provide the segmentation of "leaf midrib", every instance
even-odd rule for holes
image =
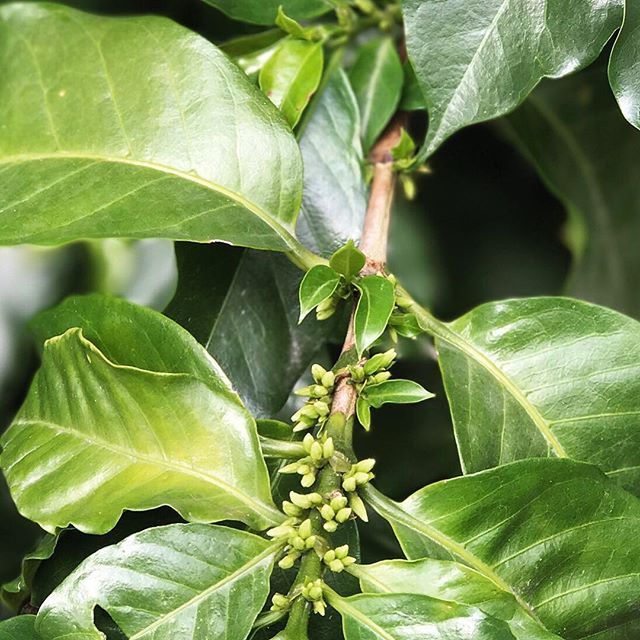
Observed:
[[[133,452],[125,448],[88,435],[50,421],[41,419],[33,420],[18,419],[13,425],[17,427],[22,426],[26,427],[41,426],[86,442],[90,446],[104,449],[113,453],[118,454],[137,462],[146,463],[190,476],[211,484],[228,493],[252,509],[255,513],[259,513],[269,521],[273,521],[274,512],[265,508],[261,503],[254,501],[251,496],[231,485],[213,474],[203,472],[173,460],[156,458],[152,456],[143,454],[137,451]],[[172,374],[178,376],[183,374]]]
[[[436,319],[419,305],[413,305],[411,309],[416,316],[423,329],[438,339],[446,342],[483,367],[514,400],[520,405],[558,458],[564,458],[568,456],[563,446],[552,431],[550,425],[537,408],[529,400],[523,391],[485,354],[445,324]]]
[[[290,249],[295,251],[298,243],[290,232],[273,216],[254,203],[237,193],[217,183],[208,180],[198,175],[189,173],[161,163],[107,155],[59,151],[61,152],[25,154],[6,156],[0,160],[0,166],[51,160],[84,160],[88,161],[118,164],[157,171],[194,184],[219,193],[248,210],[272,228]]]
[[[209,597],[213,593],[228,584],[233,582],[244,574],[248,572],[279,549],[281,543],[277,543],[269,546],[260,554],[256,556],[235,571],[202,592],[160,618],[147,627],[135,633],[129,640],[139,640],[158,629],[168,621],[178,616],[179,614]]]

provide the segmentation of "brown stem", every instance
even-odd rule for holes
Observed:
[[[387,258],[387,241],[391,211],[396,180],[391,150],[398,142],[405,119],[404,114],[397,114],[374,147],[370,156],[374,166],[374,171],[369,202],[365,218],[360,248],[368,259],[361,275],[368,275],[382,272]],[[346,420],[343,433],[327,433],[333,437],[338,449],[348,457],[352,457],[351,444],[351,432],[355,414],[357,391],[354,385],[349,384],[349,378],[345,375],[338,380],[331,407],[331,414],[343,413]],[[287,640],[305,640],[310,607],[301,597],[293,603],[286,627],[278,639]],[[320,576],[323,570],[322,563],[315,553],[309,552],[303,558],[293,588]],[[340,478],[328,464],[319,474],[316,490],[323,494],[340,488]],[[355,347],[354,319],[355,308],[351,315],[349,326],[342,349],[343,354]],[[321,532],[322,517],[315,512],[312,516],[313,527]]]

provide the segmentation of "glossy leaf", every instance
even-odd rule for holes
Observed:
[[[223,51],[237,63],[248,76],[252,77],[256,75],[275,51],[283,37],[281,29],[271,29],[266,31],[239,37],[226,41],[220,45],[220,49]]]
[[[317,265],[308,271],[305,275],[300,285],[299,293],[300,311],[300,322],[314,309],[321,303],[331,297],[339,286],[341,279],[341,275],[326,265]]]
[[[434,394],[430,393],[419,384],[410,380],[393,379],[372,385],[367,385],[363,391],[363,396],[373,408],[377,408],[387,403],[404,404],[408,404],[420,402],[434,397]]]
[[[233,62],[207,41],[169,20],[154,17],[112,18],[89,15],[61,5],[24,3],[5,5],[0,9],[0,66],[4,69],[0,86],[0,169],[3,173],[0,190],[0,244],[56,244],[82,238],[119,237],[162,237],[200,241],[218,240],[245,246],[286,251],[299,247],[292,234],[301,197],[302,169],[298,148],[284,121]]]
[[[75,327],[81,328],[84,337],[95,345],[114,364],[134,367],[159,373],[187,374],[201,380],[210,388],[227,392],[231,390],[230,382],[218,364],[196,340],[182,327],[160,313],[118,298],[96,294],[83,296],[72,296],[57,306],[37,315],[30,325],[39,345],[43,345],[49,339],[63,334],[68,330]]]
[[[610,81],[621,110],[627,120],[636,127],[640,129],[640,59],[637,54],[640,47],[640,6],[632,0],[626,0],[623,26],[619,33],[611,55],[609,74]]]
[[[331,72],[307,110],[299,132],[299,142],[303,158],[304,170],[303,204],[297,227],[297,235],[309,248],[326,257],[330,256],[349,240],[360,239],[367,205],[367,191],[363,170],[363,152],[360,140],[360,120],[357,102],[345,73],[339,68]]]
[[[229,16],[240,21],[266,25],[275,23],[279,7],[282,6],[285,13],[289,16],[296,19],[311,18],[331,10],[331,5],[324,0],[203,0],[209,4],[219,9]]]
[[[330,259],[330,265],[334,270],[343,275],[349,283],[362,270],[366,263],[366,257],[363,252],[358,249],[351,239],[346,244],[335,252]]]
[[[401,593],[397,594],[363,594],[344,599],[336,595],[330,596],[329,603],[339,611],[343,618],[345,640],[436,640],[513,640],[513,636],[505,623],[486,615],[476,608],[459,605],[417,594]]]
[[[551,191],[562,201],[568,211],[570,224],[578,230],[578,239],[571,242],[574,258],[574,265],[567,289],[572,295],[605,305],[640,318],[640,290],[636,285],[640,262],[636,239],[640,234],[640,217],[630,213],[638,210],[640,201],[640,184],[633,178],[640,169],[640,134],[625,122],[607,86],[606,73],[601,64],[575,76],[559,81],[545,83],[513,114],[504,123],[510,136],[534,165]]]
[[[25,402],[9,430],[3,435],[0,461],[14,499],[21,513],[51,532],[71,524],[86,533],[103,533],[114,527],[123,510],[148,510],[168,503],[189,521],[207,522],[225,519],[239,520],[259,530],[281,519],[271,500],[266,467],[260,453],[255,423],[233,392],[212,388],[191,374],[156,372],[113,363],[76,328],[46,342],[42,363]]]
[[[355,565],[350,571],[359,578],[362,590],[366,592],[379,593],[416,593],[460,604],[475,606],[490,615],[507,622],[511,632],[516,640],[560,640],[558,636],[546,630],[523,609],[512,595],[497,587],[494,582],[467,566],[456,562],[431,559],[413,561],[395,560],[384,561],[371,565]]]
[[[118,544],[98,551],[81,564],[44,603],[39,612],[36,627],[44,640],[56,640],[69,637],[100,640],[105,637],[94,626],[94,609],[98,606],[107,611],[128,638],[179,638],[183,640],[245,640],[268,595],[270,574],[277,549],[267,541],[249,533],[217,526],[188,524],[153,528],[131,536]],[[242,615],[228,615],[233,610]]]
[[[454,132],[466,126],[502,115],[517,106],[543,77],[558,77],[566,75],[593,61],[621,21],[622,0],[535,0],[524,4],[510,0],[403,0],[403,8],[407,51],[429,109],[430,119],[426,142],[420,154],[422,160],[429,156]]]
[[[189,330],[224,369],[247,408],[257,417],[272,417],[283,407],[291,391],[325,341],[333,326],[332,321],[320,322],[310,317],[298,326],[298,290],[302,273],[283,256],[219,246],[215,247],[181,243],[177,247],[179,279],[176,295],[166,313]]]
[[[356,413],[358,420],[365,430],[369,432],[371,425],[371,406],[364,397],[360,395],[357,400],[356,405]]]
[[[348,74],[358,103],[361,115],[361,135],[365,152],[371,148],[393,115],[401,98],[404,76],[401,62],[392,38],[373,39],[358,49],[358,55]]]
[[[640,323],[614,311],[568,298],[531,298],[484,304],[449,325],[434,326],[446,391],[452,412],[461,461],[465,470],[471,472],[524,458],[543,456],[569,457],[597,464],[612,477],[636,493],[640,492],[640,412],[637,371],[640,367]]]
[[[40,640],[40,636],[35,632],[35,616],[28,615],[24,615],[0,622],[0,640]]]
[[[380,337],[385,330],[395,304],[395,287],[386,277],[372,275],[363,277],[357,284],[360,294],[355,313],[354,324],[357,351],[359,356]]]
[[[259,77],[259,83],[262,90],[281,111],[292,128],[296,125],[321,80],[323,67],[323,48],[321,44],[293,38],[286,38],[279,46],[262,68]]]
[[[471,476],[440,482],[420,490],[399,505],[383,497],[374,490],[366,489],[365,496],[375,509],[391,523],[407,557],[411,559],[431,557],[452,559],[464,563],[490,580],[499,589],[514,596],[522,609],[532,615],[551,632],[569,640],[592,636],[604,640],[615,640],[632,637],[640,631],[640,612],[635,605],[640,594],[637,560],[640,555],[640,540],[637,535],[637,521],[640,516],[640,501],[607,479],[596,467],[567,460],[540,460],[518,462]]]

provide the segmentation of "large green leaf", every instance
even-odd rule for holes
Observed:
[[[357,57],[349,73],[349,77],[361,112],[361,134],[365,152],[371,148],[393,115],[401,98],[404,76],[402,64],[392,39],[388,37],[371,40],[359,49]]]
[[[101,640],[105,637],[94,627],[93,610],[98,606],[107,611],[129,639],[232,640],[245,640],[269,593],[269,578],[277,548],[265,540],[249,533],[217,526],[189,524],[153,528],[131,536],[118,544],[98,551],[79,566],[45,602],[39,612],[36,625],[43,640],[70,638],[81,640]]]
[[[0,623],[0,640],[39,640],[40,636],[37,635],[35,629],[35,616],[19,616]]]
[[[151,371],[112,362],[76,328],[46,342],[42,363],[23,406],[1,441],[3,449],[0,460],[13,497],[21,513],[51,532],[70,524],[87,533],[103,533],[113,528],[124,509],[145,510],[168,504],[188,520],[206,522],[227,519],[239,520],[259,530],[280,519],[271,499],[267,471],[260,452],[255,423],[233,392],[211,386],[191,374]]]
[[[570,294],[640,317],[640,289],[636,286],[640,260],[636,239],[640,236],[640,183],[634,178],[640,170],[640,134],[625,122],[607,86],[605,69],[600,65],[562,81],[544,83],[517,111],[504,121],[508,133],[536,167],[549,188],[566,206],[574,229],[572,247],[575,257],[575,263],[569,286]]]
[[[623,0],[534,0],[525,3],[514,0],[403,0],[407,51],[430,112],[430,119],[426,142],[420,154],[422,159],[428,157],[454,132],[468,125],[502,115],[517,106],[543,77],[561,77],[594,60],[615,29],[621,24]]]
[[[558,636],[546,630],[523,609],[512,595],[504,591],[488,578],[467,566],[456,562],[432,559],[428,558],[414,561],[396,560],[383,561],[372,565],[354,565],[350,571],[358,577],[363,591],[377,593],[416,593],[460,604],[475,606],[498,619],[506,621],[514,637],[518,640],[560,640]]]
[[[640,58],[637,53],[640,46],[640,5],[632,0],[626,0],[623,26],[619,33],[611,56],[609,72],[610,82],[622,112],[629,122],[640,129]]]
[[[329,595],[329,603],[339,611],[343,618],[345,640],[431,640],[513,640],[513,636],[504,622],[486,615],[476,608],[455,604],[418,594],[398,593],[394,594],[363,594],[344,599],[334,594]]]
[[[461,561],[487,578],[499,589],[514,596],[523,610],[566,640],[593,638],[600,640],[619,640],[635,637],[640,631],[640,611],[636,605],[640,596],[640,539],[637,534],[640,501],[610,481],[595,467],[567,460],[526,460],[471,476],[440,482],[422,489],[400,504],[392,502],[369,488],[365,495],[380,514],[390,521],[408,558],[415,559],[431,556]]]
[[[177,294],[166,312],[190,331],[207,349],[225,370],[246,406],[256,417],[273,417],[284,405],[292,389],[324,342],[332,322],[318,322],[311,316],[298,326],[298,287],[303,274],[282,256],[221,246],[214,247],[182,243],[177,248],[179,279]]]
[[[367,203],[367,191],[363,170],[363,152],[360,140],[360,117],[357,103],[349,82],[343,70],[338,68],[331,72],[327,81],[308,109],[303,120],[299,137],[305,172],[302,209],[297,228],[298,236],[308,247],[326,257],[330,256],[349,240],[358,240],[361,234]]]
[[[448,325],[420,317],[425,328],[436,335],[440,363],[452,412],[460,456],[465,471],[472,472],[523,458],[545,456],[569,457],[596,464],[630,490],[640,491],[640,323],[614,311],[568,298],[530,298],[484,304]]]
[[[111,18],[88,15],[60,5],[21,3],[0,7],[0,119],[3,125],[0,131],[0,201],[0,243],[58,243],[81,238],[110,237],[163,237],[201,241],[219,240],[245,246],[286,251],[299,247],[291,234],[301,199],[302,174],[299,150],[285,122],[236,65],[206,40],[167,20],[155,17]]]
[[[279,7],[282,6],[286,15],[296,19],[311,18],[327,12],[331,9],[330,2],[323,0],[203,0],[209,4],[219,9],[231,17],[240,21],[267,25],[275,23]]]

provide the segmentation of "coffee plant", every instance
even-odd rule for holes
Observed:
[[[638,280],[640,224],[638,181],[640,110],[640,4],[616,0],[209,0],[198,5],[199,16],[233,30],[235,36],[215,42],[160,15],[102,15],[59,4],[25,2],[0,4],[0,245],[82,245],[114,269],[135,241],[176,243],[179,285],[164,313],[93,287],[37,314],[30,326],[42,353],[40,367],[1,441],[0,465],[19,514],[39,525],[43,534],[1,596],[13,615],[0,624],[0,640],[410,640],[630,640],[640,636],[640,341]],[[514,144],[570,212],[569,243],[577,255],[569,297],[523,297],[485,303],[452,321],[443,321],[417,300],[410,281],[386,265],[394,199],[413,199],[444,143],[460,129],[495,118],[503,144]],[[357,452],[380,426],[381,406],[420,404],[414,413],[428,431],[434,393],[395,372],[411,349],[438,359],[463,475],[429,484],[399,502],[375,487],[386,460]],[[382,528],[387,560],[365,562],[368,527]],[[405,450],[417,448],[401,417],[384,427]]]

